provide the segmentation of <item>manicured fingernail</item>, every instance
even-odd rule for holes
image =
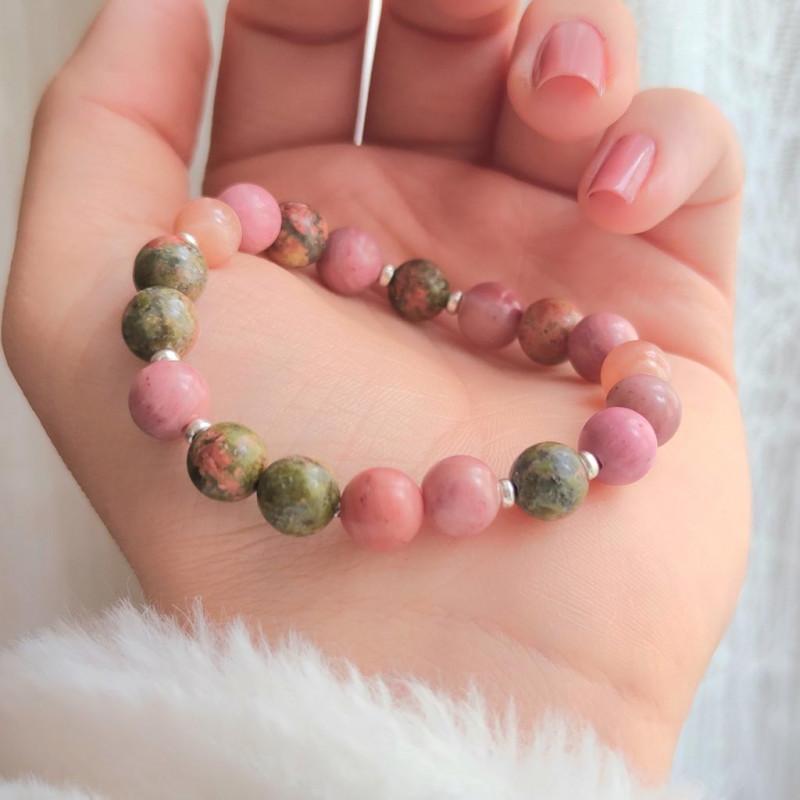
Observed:
[[[591,25],[582,21],[569,21],[558,24],[551,29],[542,44],[534,69],[533,82],[537,90],[552,79],[562,77],[574,77],[585,80],[597,91],[598,95],[602,95],[606,84],[606,66],[605,41],[599,31]]]
[[[649,136],[642,134],[632,134],[623,137],[616,142],[601,164],[588,190],[589,197],[601,192],[609,192],[617,195],[629,204],[633,203],[652,169],[656,151],[655,141]]]

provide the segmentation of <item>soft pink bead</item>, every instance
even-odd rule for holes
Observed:
[[[397,549],[409,543],[420,530],[423,520],[423,505],[422,494],[418,486],[403,472],[389,468],[374,468],[358,473],[346,486],[341,496],[340,516],[345,529],[354,542],[361,546],[374,551],[388,551]]]
[[[655,431],[659,447],[669,441],[677,431],[680,425],[682,414],[682,404],[680,398],[674,388],[664,380],[653,375],[638,374],[624,378],[612,388],[607,397],[606,402],[607,407],[625,407],[637,412],[647,419]]]
[[[251,254],[259,254],[272,245],[281,229],[281,213],[278,202],[268,191],[259,185],[247,183],[239,183],[226,188],[217,198],[232,208],[241,223],[242,237],[239,249],[243,252]]]
[[[191,422],[208,414],[210,393],[207,382],[197,370],[187,363],[163,360],[152,363],[142,369],[135,378],[129,393],[129,409],[134,422],[143,431],[154,438],[166,440],[180,437],[184,428]]]
[[[671,367],[664,352],[657,345],[641,340],[636,340],[623,343],[612,350],[604,360],[601,370],[601,383],[603,390],[607,393],[622,379],[632,375],[643,374],[656,376],[666,381],[670,380],[672,372]]]
[[[199,248],[203,254],[209,267],[213,269],[222,265],[238,251],[242,238],[242,227],[238,217],[232,208],[225,203],[215,198],[201,197],[190,201],[179,211],[174,224],[174,233],[190,233],[197,241]]]
[[[476,346],[485,349],[499,349],[508,345],[516,338],[522,314],[522,302],[515,291],[497,282],[487,282],[475,286],[464,294],[458,308],[458,322],[462,333],[466,339]]]
[[[603,312],[590,315],[581,320],[570,333],[567,344],[568,356],[576,372],[587,381],[600,383],[602,365],[609,353],[616,347],[625,342],[634,340],[638,338],[636,331],[629,321],[616,314]]]
[[[434,465],[424,477],[422,489],[426,518],[440,531],[451,536],[471,536],[483,531],[494,521],[501,503],[498,480],[492,471],[484,462],[469,456],[452,456]]]
[[[330,233],[326,248],[317,263],[317,268],[320,281],[329,289],[341,295],[354,295],[364,291],[378,280],[383,265],[380,248],[371,236],[355,228],[349,227],[334,230]]]
[[[641,414],[626,408],[615,407],[606,409],[592,416],[584,427],[579,438],[579,449],[593,454],[601,465],[597,480],[602,483],[613,485],[626,485],[639,480],[649,472],[655,460],[658,445],[655,432],[649,422]]]

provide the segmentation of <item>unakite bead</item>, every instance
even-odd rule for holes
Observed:
[[[569,335],[581,319],[580,312],[570,301],[554,298],[544,298],[532,304],[523,314],[518,327],[518,337],[522,350],[534,362],[543,366],[555,366],[567,361],[567,346]]]
[[[589,484],[587,472],[578,453],[566,445],[550,442],[545,442],[530,447],[519,456],[512,467],[510,478],[516,490],[516,503],[526,513],[541,520],[549,521],[561,518],[575,511],[586,496]]]
[[[450,286],[440,268],[432,262],[424,259],[414,259],[401,264],[395,271],[388,288],[388,296],[392,305],[399,315],[405,319],[414,322],[426,321],[435,317],[446,308],[450,293]]]
[[[281,533],[299,537],[310,535],[322,529],[333,519],[340,507],[340,491],[335,478],[329,469],[315,460],[301,456],[292,456],[273,462],[263,473],[258,483],[257,494],[259,507],[265,519]]]
[[[280,204],[281,216],[281,229],[276,239],[266,252],[268,258],[278,265],[288,268],[302,268],[314,263],[321,257],[328,240],[328,225],[322,215],[304,202],[284,202]]]
[[[167,235],[158,237],[147,243],[140,251],[136,258],[134,266],[134,282],[137,290],[158,286],[174,289],[195,300],[201,295],[207,283],[208,267],[204,257],[198,248],[178,235]]]
[[[151,287],[138,292],[125,309],[122,320],[122,335],[130,350],[141,359],[148,360],[158,351],[167,349],[183,355],[193,346],[197,335],[197,320],[194,305],[188,297],[174,289],[162,287]]]

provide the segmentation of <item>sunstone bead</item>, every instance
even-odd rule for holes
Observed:
[[[559,443],[545,442],[533,446],[524,451],[513,464],[510,478],[516,490],[516,503],[526,513],[538,519],[546,521],[556,520],[574,512],[584,499],[588,491],[589,481],[587,473],[579,454],[571,448]]]
[[[130,302],[123,313],[122,324],[122,335],[130,350],[141,359],[148,360],[159,350],[172,350],[182,356],[191,349],[196,339],[198,327],[194,304],[187,296],[174,289],[162,287],[152,287],[139,291]]]
[[[281,229],[276,239],[267,251],[267,257],[276,264],[288,268],[302,268],[314,263],[321,257],[328,240],[328,225],[322,215],[306,203],[298,202],[284,202],[280,204],[281,216]]]
[[[140,251],[135,260],[133,278],[137,290],[158,286],[174,289],[195,300],[201,295],[207,283],[208,267],[204,257],[198,248],[177,235],[165,235],[148,242]]]
[[[621,380],[630,376],[640,374],[656,376],[668,382],[672,375],[671,366],[664,352],[657,345],[641,340],[625,342],[613,349],[604,360],[601,370],[601,385],[606,393]]]
[[[173,229],[175,233],[188,233],[195,238],[211,269],[218,268],[231,258],[239,249],[242,238],[242,228],[240,220],[233,209],[225,203],[215,198],[198,197],[185,204],[176,217]]]
[[[313,534],[325,527],[334,517],[340,507],[340,491],[335,478],[327,467],[315,460],[301,456],[292,456],[273,462],[263,473],[258,483],[257,491],[258,505],[265,519],[277,530],[288,535],[300,537]]]
[[[606,407],[622,407],[630,409],[642,415],[652,426],[656,434],[658,445],[663,445],[673,437],[679,428],[682,415],[682,404],[679,396],[673,387],[660,377],[644,374],[637,374],[624,378],[611,389],[606,399]]]
[[[543,366],[555,366],[563,363],[568,359],[567,346],[569,335],[582,318],[576,306],[569,301],[555,298],[545,298],[534,303],[524,311],[518,327],[518,339],[523,352],[534,362]]]
[[[213,425],[193,438],[187,454],[187,468],[191,479],[198,490],[211,499],[230,502],[245,499],[255,491],[259,478],[267,465],[267,454],[265,445],[255,433],[245,426],[235,423],[224,422]]]
[[[395,271],[388,288],[388,297],[393,307],[401,317],[414,323],[433,319],[446,308],[450,293],[450,286],[441,269],[431,261],[422,259],[414,259],[401,264]]]

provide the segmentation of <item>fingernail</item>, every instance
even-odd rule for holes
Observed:
[[[533,80],[535,88],[539,89],[550,80],[561,77],[574,77],[585,80],[597,91],[598,95],[602,95],[606,84],[605,43],[604,39],[597,29],[584,21],[569,21],[558,24],[551,29],[541,46],[534,70]]]
[[[655,141],[649,136],[642,134],[632,134],[623,137],[616,142],[601,164],[588,190],[589,197],[601,192],[609,192],[617,195],[630,205],[633,203],[651,171],[656,151]]]

